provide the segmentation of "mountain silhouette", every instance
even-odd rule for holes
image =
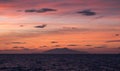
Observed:
[[[83,51],[79,51],[66,48],[54,48],[56,49],[52,49],[44,52],[41,54],[89,54],[87,52]]]

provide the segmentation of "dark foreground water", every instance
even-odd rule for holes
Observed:
[[[24,55],[20,54],[12,55],[12,54],[10,55],[0,55],[0,71],[120,71],[120,55],[46,55],[32,54],[28,54]]]

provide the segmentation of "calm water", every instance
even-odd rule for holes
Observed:
[[[3,54],[1,55],[0,56],[0,71],[120,71],[120,55],[47,55],[31,54],[25,54],[27,55],[18,54],[14,55],[16,54],[6,55],[8,54],[4,55]]]

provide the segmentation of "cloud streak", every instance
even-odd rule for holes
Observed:
[[[56,9],[48,8],[42,8],[40,9],[28,9],[24,11],[27,13],[42,13],[51,12],[58,11]]]
[[[11,44],[26,44],[26,42],[11,42]]]
[[[44,24],[43,25],[35,26],[35,28],[44,28],[48,25]]]
[[[120,42],[120,40],[110,40],[105,42],[109,43],[118,42]]]
[[[70,45],[66,45],[69,46],[79,46],[75,44],[68,44]]]
[[[92,16],[96,15],[96,12],[93,11],[89,9],[85,10],[76,12],[79,14],[81,14],[87,16]]]
[[[52,41],[50,42],[54,44],[55,43],[59,43],[56,41]]]

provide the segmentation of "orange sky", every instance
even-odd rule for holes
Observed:
[[[119,21],[120,15],[120,4],[119,6],[120,1],[118,0],[91,0],[93,1],[85,0],[45,0],[31,0],[0,0],[0,51],[4,52],[8,50],[14,50],[17,52],[16,50],[21,50],[22,53],[27,52],[36,51],[34,52],[39,52],[55,48],[63,48],[65,47],[77,50],[82,50],[87,51],[91,53],[119,53],[120,51],[120,19]],[[41,26],[45,24],[47,26]],[[27,48],[27,51],[23,51],[26,50]]]

